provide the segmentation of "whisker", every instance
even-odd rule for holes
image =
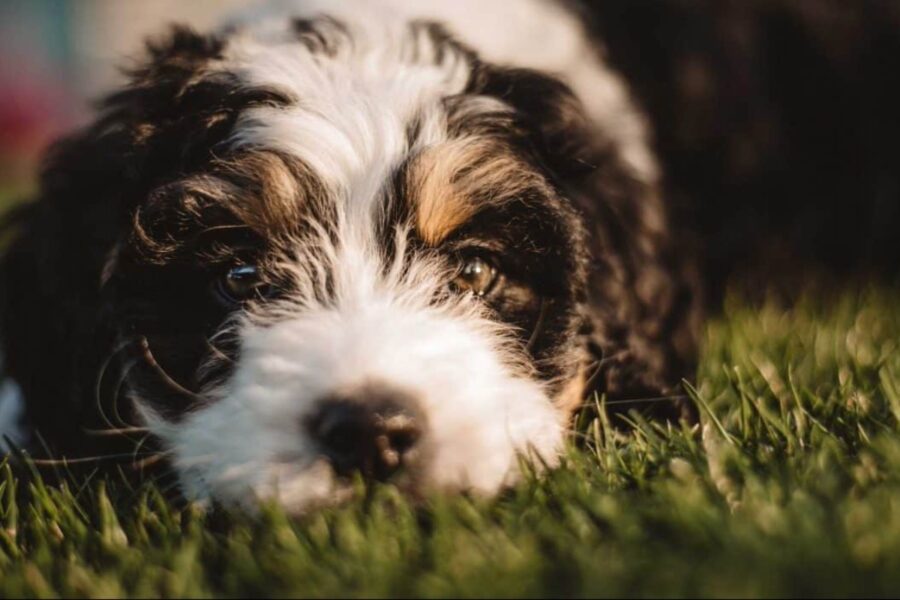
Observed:
[[[137,443],[132,451],[132,455],[133,459],[136,459],[140,451],[140,450],[150,437],[152,434],[148,433],[142,437]]]
[[[234,360],[223,352],[208,339],[206,339],[205,342],[210,351],[218,358],[222,360],[226,361],[230,364],[234,364]]]
[[[140,340],[142,355],[146,362],[169,388],[196,401],[203,401],[202,396],[186,388],[173,379],[159,364],[156,360],[151,350],[146,336],[141,336]]]
[[[87,435],[99,437],[112,437],[120,435],[127,435],[133,433],[145,433],[149,430],[144,427],[121,427],[123,428],[101,429],[83,429],[82,431]]]
[[[629,400],[620,400],[606,401],[604,404],[608,406],[612,405],[631,404],[656,403],[661,402],[667,402],[675,400],[680,400],[690,398],[686,395],[673,395],[671,396],[665,396],[644,398]]]
[[[538,317],[533,330],[525,348],[527,352],[531,352],[536,341],[544,326],[547,314],[549,310],[549,302],[546,298],[542,298],[540,310]]]
[[[119,400],[124,386],[132,369],[138,364],[138,360],[134,359],[124,366],[114,389],[112,399],[112,406],[114,415],[123,427],[135,427],[132,425],[125,422],[121,415],[119,408]]]
[[[601,372],[603,366],[609,362],[616,360],[623,356],[628,354],[629,350],[621,350],[612,354],[612,355],[601,358],[593,367],[593,372],[585,381],[585,388],[590,387],[594,382],[594,381]]]
[[[608,400],[596,403],[590,401],[582,403],[576,409],[593,407],[598,404],[601,406],[609,406],[629,404],[646,404],[664,402],[668,402],[676,400],[690,399],[688,395],[681,394],[681,395],[664,396],[632,399]]]
[[[218,231],[231,230],[246,230],[250,228],[247,224],[229,224],[227,225],[221,225],[208,227],[201,231],[200,231],[198,235],[203,235],[209,233]]]
[[[123,424],[114,423],[105,412],[101,396],[103,381],[105,380],[106,374],[113,359],[121,352],[125,350],[137,340],[131,339],[121,343],[112,350],[103,362],[98,373],[94,390],[95,402],[98,412],[104,423],[114,428]],[[118,382],[116,388],[118,389]]]
[[[41,467],[54,467],[96,463],[111,460],[132,459],[132,453],[122,453],[118,454],[102,455],[88,457],[84,457],[51,459],[40,459],[28,457],[22,457],[26,463]]]

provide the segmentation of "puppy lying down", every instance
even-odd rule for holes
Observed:
[[[162,458],[188,499],[242,505],[264,497],[297,511],[346,498],[353,475],[394,482],[404,489],[495,492],[519,478],[520,454],[552,467],[557,462],[574,411],[597,392],[615,401],[657,399],[654,417],[693,420],[696,416],[677,387],[692,372],[701,302],[692,254],[672,223],[649,123],[621,71],[612,66],[600,41],[570,3],[458,1],[302,2],[274,5],[204,33],[178,27],[155,39],[127,85],[107,97],[93,124],[58,143],[49,154],[36,201],[25,206],[13,222],[16,234],[2,261],[2,338],[7,398],[18,392],[31,440],[40,439],[56,458],[122,452]]]

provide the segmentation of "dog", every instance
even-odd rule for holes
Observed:
[[[601,396],[622,411],[642,409],[648,417],[693,423],[698,415],[679,385],[695,371],[699,329],[711,299],[751,244],[728,222],[729,206],[748,206],[777,183],[780,199],[819,165],[810,154],[799,173],[766,170],[771,161],[790,160],[781,143],[754,129],[756,113],[732,119],[721,93],[751,60],[716,66],[692,47],[655,39],[648,11],[666,11],[678,38],[680,19],[700,10],[677,2],[611,2],[598,6],[537,0],[416,2],[399,0],[328,2],[300,0],[235,17],[210,34],[179,26],[153,41],[126,85],[106,98],[94,123],[56,144],[47,157],[37,198],[8,219],[15,236],[3,256],[0,312],[5,375],[24,403],[27,428],[54,457],[129,456],[138,464],[162,460],[189,501],[245,506],[265,498],[297,513],[351,496],[354,476],[391,482],[412,493],[430,490],[494,493],[522,477],[523,456],[547,468],[558,464],[575,410]],[[730,2],[706,9],[697,39],[719,41],[716,31],[748,18]],[[883,200],[896,200],[896,175],[887,156],[878,163]],[[767,230],[740,210],[757,247],[769,248]],[[810,188],[821,196],[837,192],[823,176]],[[750,39],[736,59],[757,56]],[[742,103],[760,88],[749,80]]]

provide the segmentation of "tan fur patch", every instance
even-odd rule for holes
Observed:
[[[267,235],[274,235],[301,222],[303,215],[310,211],[313,206],[324,204],[324,188],[304,164],[270,152],[254,152],[229,160],[215,163],[210,173],[194,177],[183,183],[186,191],[214,199],[235,215],[250,228]]]
[[[554,399],[555,406],[565,414],[567,419],[571,418],[573,414],[583,404],[586,383],[585,368],[581,366],[574,377],[564,386]]]
[[[514,198],[525,190],[543,184],[542,178],[522,160],[514,155],[502,142],[484,137],[467,137],[449,141],[426,149],[412,162],[408,175],[412,201],[416,207],[416,226],[420,235],[427,244],[436,245],[467,221],[486,204],[498,204]]]
[[[217,175],[234,184],[242,193],[226,201],[230,208],[252,227],[261,231],[271,231],[299,221],[302,210],[321,193],[321,187],[303,165],[297,164],[273,153],[262,152],[247,155],[231,163],[225,163]]]
[[[214,162],[208,172],[191,176],[154,190],[146,207],[139,207],[134,216],[130,242],[145,260],[165,262],[184,242],[183,236],[197,235],[221,229],[248,228],[275,242],[289,239],[308,218],[327,204],[326,190],[304,163],[269,152],[252,152],[235,158]],[[177,223],[182,229],[177,236],[160,224],[166,222]],[[117,263],[114,256],[101,279],[108,279]],[[230,213],[235,219],[226,218],[225,212]],[[161,217],[167,211],[169,216]]]

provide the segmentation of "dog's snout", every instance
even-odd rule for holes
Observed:
[[[358,471],[368,477],[385,480],[402,468],[408,466],[416,456],[424,431],[424,419],[415,399],[408,394],[385,388],[368,387],[351,394],[335,396],[323,401],[319,408],[307,422],[308,429],[323,454],[330,460],[336,471],[343,475]]]

